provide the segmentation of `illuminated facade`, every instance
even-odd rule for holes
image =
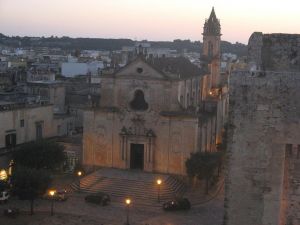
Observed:
[[[116,73],[111,75],[102,75],[101,82],[101,96],[100,107],[86,110],[84,114],[83,157],[83,165],[90,167],[112,167],[126,169],[139,169],[151,172],[159,172],[186,175],[185,162],[192,152],[199,151],[217,151],[216,146],[221,140],[222,128],[226,120],[227,94],[227,83],[226,77],[222,80],[218,69],[220,58],[220,25],[212,9],[210,17],[206,22],[204,28],[204,42],[203,55],[208,56],[203,59],[204,65],[201,69],[194,65],[184,58],[164,58],[158,59],[150,58],[146,60],[141,54],[133,61]],[[217,25],[218,33],[211,33],[209,29]],[[213,57],[208,57],[211,50]]]

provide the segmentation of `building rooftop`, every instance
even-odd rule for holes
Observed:
[[[5,111],[11,111],[26,108],[30,108],[43,107],[50,106],[53,104],[43,104],[35,103],[29,104],[17,102],[10,102],[0,101],[0,112]]]
[[[53,81],[49,80],[45,80],[41,81],[31,81],[26,83],[29,85],[62,85],[63,83],[62,81],[56,80]]]
[[[163,73],[172,77],[172,75],[178,75],[178,77],[176,78],[182,79],[197,76],[206,75],[205,71],[193,64],[187,59],[183,57],[171,57],[167,58],[161,57],[163,58],[149,58],[146,62],[154,68],[159,71]]]

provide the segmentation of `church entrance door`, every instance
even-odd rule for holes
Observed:
[[[143,170],[144,168],[144,145],[142,144],[131,144],[130,149],[130,168],[133,169],[139,169]]]

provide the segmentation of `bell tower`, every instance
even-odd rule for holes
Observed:
[[[217,19],[215,12],[213,7],[210,15],[208,19],[205,20],[205,22],[203,30],[203,43],[202,58],[206,60],[209,65],[211,76],[211,88],[216,88],[219,86],[220,82],[220,52],[221,32],[221,28],[219,19]]]

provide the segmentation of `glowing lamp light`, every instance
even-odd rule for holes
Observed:
[[[129,198],[125,200],[126,205],[130,205],[131,203],[131,198],[130,200]]]
[[[157,183],[159,186],[162,182],[162,180],[161,179],[157,179]]]
[[[49,194],[52,198],[55,194],[57,192],[54,190],[50,190],[49,193]]]
[[[211,95],[214,93],[211,91],[208,93]]]
[[[80,171],[78,171],[77,174],[78,176],[82,176],[82,172]]]
[[[4,170],[4,169],[0,171],[0,180],[6,180],[8,177],[6,170]]]

